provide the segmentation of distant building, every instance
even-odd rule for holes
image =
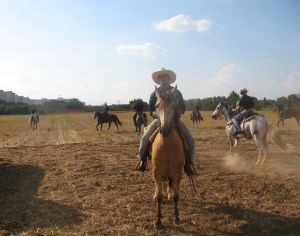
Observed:
[[[41,105],[53,99],[41,98],[43,99],[30,99],[29,97],[19,96],[14,93],[11,91],[6,91],[0,90],[0,100],[4,101],[8,103],[25,103],[31,105]],[[72,99],[64,99],[63,97],[59,97],[59,98],[53,100],[55,100],[67,102],[71,100]]]

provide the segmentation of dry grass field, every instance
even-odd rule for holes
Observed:
[[[279,127],[282,138],[295,150],[283,153],[274,144],[270,143],[270,155],[263,166],[254,167],[257,153],[253,140],[242,140],[240,147],[240,157],[235,159],[228,158],[228,145],[225,134],[225,120],[214,121],[210,118],[211,112],[203,112],[204,119],[199,128],[193,129],[188,113],[182,118],[190,128],[195,139],[196,149],[196,164],[199,174],[194,180],[196,188],[196,194],[192,189],[187,177],[182,180],[179,206],[181,222],[178,226],[174,224],[173,203],[165,200],[162,207],[164,228],[156,232],[154,224],[156,217],[156,205],[152,200],[154,185],[151,174],[151,170],[141,173],[134,170],[137,160],[136,155],[140,138],[135,134],[131,119],[133,113],[116,113],[124,125],[117,131],[114,125],[108,133],[106,124],[102,132],[95,129],[96,124],[91,113],[46,115],[41,115],[37,131],[32,131],[29,126],[28,116],[0,116],[0,235],[168,235],[300,235],[300,130],[294,120],[287,120],[285,128]],[[271,112],[264,112],[274,125],[276,120],[275,114]]]

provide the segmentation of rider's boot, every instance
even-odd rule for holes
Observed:
[[[191,159],[191,154],[190,156],[188,151],[185,156],[185,160],[184,171],[187,176],[193,176],[197,175],[197,173],[193,163]]]
[[[136,168],[137,172],[138,171],[144,172],[146,170],[147,164],[147,157],[144,158],[144,157],[139,158],[141,159]]]

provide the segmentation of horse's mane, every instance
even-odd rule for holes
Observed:
[[[219,102],[221,103],[221,105],[225,106],[226,109],[229,110],[229,105],[224,101]]]
[[[162,101],[164,103],[169,104],[173,102],[175,105],[175,114],[173,120],[175,124],[177,124],[179,120],[180,117],[179,104],[177,96],[177,88],[169,89],[162,89],[161,87],[157,89],[157,93],[158,97],[157,99],[157,103]]]

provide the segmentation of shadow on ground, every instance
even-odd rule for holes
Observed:
[[[53,201],[38,199],[36,196],[38,189],[44,176],[44,170],[39,167],[30,165],[13,165],[9,163],[0,163],[0,230],[6,230],[12,232],[20,232],[27,229],[31,229],[47,227],[60,227],[75,224],[79,224],[82,220],[83,217],[79,211],[73,208]]]
[[[220,232],[221,234],[238,235],[268,235],[272,236],[277,235],[288,235],[290,236],[299,235],[300,229],[300,217],[287,217],[272,213],[264,212],[257,211],[252,209],[245,209],[238,206],[232,206],[221,204],[215,203],[211,203],[206,210],[213,213],[229,215],[233,220],[243,221],[244,222],[240,227],[238,233],[228,232]]]

